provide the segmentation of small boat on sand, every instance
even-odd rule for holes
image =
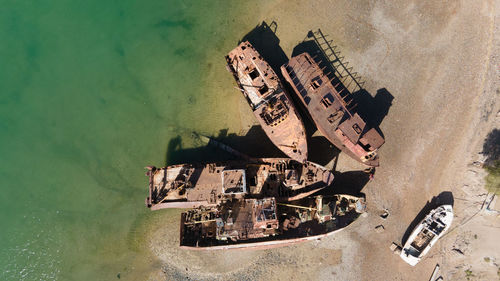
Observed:
[[[250,43],[246,41],[243,42],[226,56],[227,66],[228,70],[232,73],[239,89],[245,96],[256,118],[267,135],[274,144],[289,157],[299,162],[304,163],[307,159],[308,155],[305,128],[302,120],[288,94],[283,87],[279,78],[270,66]]]
[[[400,257],[410,265],[414,266],[428,253],[430,249],[437,241],[450,227],[453,219],[453,211],[451,205],[442,205],[437,208],[432,210],[417,226],[412,232],[401,251]]]
[[[337,232],[350,224],[360,216],[365,210],[365,198],[346,195],[323,196],[319,195],[288,203],[280,203],[273,197],[257,199],[228,200],[215,207],[207,208],[203,207],[189,210],[181,214],[180,235],[180,247],[194,250],[225,250],[229,249],[270,248],[288,245],[300,242],[319,239]]]
[[[263,158],[259,159],[227,161],[219,163],[197,164],[183,164],[170,166],[162,168],[149,167],[146,174],[149,178],[149,195],[146,200],[146,205],[153,210],[168,208],[193,208],[203,206],[215,206],[228,198],[236,199],[274,197],[281,201],[291,201],[300,199],[308,196],[330,185],[333,180],[333,173],[324,167],[312,162],[301,163],[288,158]]]

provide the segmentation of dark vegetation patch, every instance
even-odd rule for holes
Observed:
[[[482,153],[487,157],[484,163],[484,167],[488,173],[486,177],[486,184],[485,186],[488,191],[494,193],[498,195],[500,194],[500,129],[493,129],[488,135],[483,145],[483,149]]]

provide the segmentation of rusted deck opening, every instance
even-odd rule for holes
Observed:
[[[313,39],[302,42],[302,52],[294,56],[280,68],[285,79],[291,86],[306,108],[319,131],[332,143],[354,159],[369,166],[378,166],[377,150],[384,143],[384,139],[375,128],[368,126],[366,121],[357,113],[356,106],[351,91],[361,91],[361,84],[357,81],[355,76],[338,55],[324,34],[319,30],[315,32],[309,32],[308,37]]]

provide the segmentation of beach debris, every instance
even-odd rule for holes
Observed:
[[[471,163],[470,166],[473,166],[478,168],[482,168],[484,164],[484,161],[475,161]]]
[[[364,171],[367,175],[368,173],[369,179],[370,181],[374,179],[374,175],[376,170],[375,171],[375,167],[371,167],[364,170]]]
[[[436,264],[436,265],[433,271],[429,280],[430,281],[436,281],[436,279],[438,276],[438,275],[440,268],[439,264]]]
[[[393,242],[390,246],[391,247],[389,247],[391,251],[395,254],[400,255],[402,248],[402,247],[397,244]]]
[[[383,225],[379,225],[375,227],[375,231],[378,233],[380,233],[384,232],[385,229]]]
[[[381,218],[385,220],[389,216],[389,212],[388,209],[384,209],[383,213],[380,215]]]
[[[489,199],[488,197],[485,201],[485,208],[483,208],[485,213],[488,214],[492,214],[499,215],[500,213],[500,203],[498,203],[498,196],[494,194],[488,194]]]
[[[210,145],[216,148],[218,148],[231,154],[241,159],[250,160],[255,159],[245,154],[240,152],[225,144],[210,137],[194,132],[192,132],[192,137],[208,145]]]

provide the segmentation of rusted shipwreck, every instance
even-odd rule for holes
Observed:
[[[294,106],[287,92],[285,91],[279,78],[270,66],[249,42],[243,42],[226,56],[228,70],[232,73],[239,90],[243,93],[251,107],[254,114],[263,129],[272,142],[289,157],[299,162],[305,162],[307,159],[307,146],[305,129],[301,118]]]
[[[202,206],[215,206],[228,199],[275,197],[281,201],[290,201],[304,198],[330,185],[333,180],[333,174],[327,169],[317,164],[307,161],[303,164],[288,158],[262,158],[251,161],[245,160],[203,164],[187,164],[175,165],[162,168],[149,167],[146,174],[149,178],[149,195],[146,200],[146,205],[153,210],[168,208],[192,208]]]
[[[365,202],[363,197],[356,197],[348,195],[337,195],[325,197],[319,195],[290,203],[281,203],[272,197],[268,198],[235,200],[228,200],[215,207],[208,208],[204,207],[189,210],[181,214],[180,233],[180,247],[189,249],[202,250],[264,248],[277,247],[310,240],[314,240],[335,233],[353,222],[365,209]]]
[[[378,166],[379,162],[377,151],[382,145],[384,141],[383,137],[373,128],[368,128],[365,122],[352,108],[350,93],[343,91],[341,83],[333,84],[335,77],[329,77],[319,65],[317,61],[306,52],[294,57],[280,68],[284,78],[292,87],[304,105],[318,129],[330,142],[347,154],[360,162],[370,166]]]

